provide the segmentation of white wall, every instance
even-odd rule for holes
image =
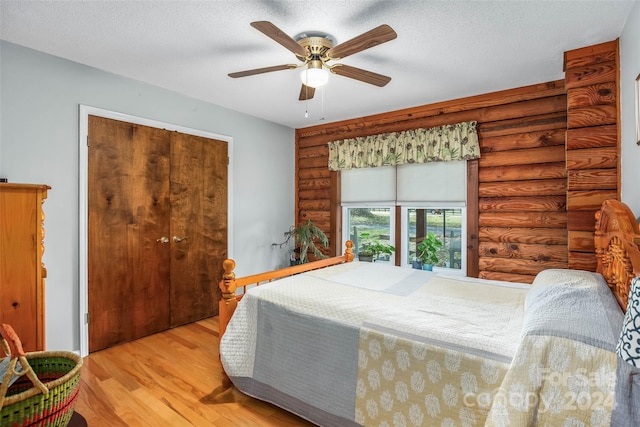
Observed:
[[[238,263],[237,274],[244,275],[276,268],[287,260],[285,251],[272,248],[271,243],[280,241],[294,219],[294,130],[286,127],[177,94],[169,91],[2,41],[0,45],[0,177],[6,177],[11,182],[47,184],[52,187],[45,205],[45,249],[44,260],[48,273],[46,284],[46,328],[48,349],[79,350],[79,188],[79,108],[81,104],[233,137],[233,256]]]
[[[636,216],[640,216],[640,147],[636,143],[636,121],[635,98],[634,94],[636,77],[640,74],[640,1],[636,3],[627,20],[620,38],[620,62],[621,142],[622,200],[632,209]]]

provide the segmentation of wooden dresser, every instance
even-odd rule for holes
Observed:
[[[0,322],[10,324],[20,337],[25,351],[45,350],[45,294],[44,281],[47,272],[42,263],[42,255],[44,251],[44,216],[42,205],[50,187],[46,185],[0,183]]]

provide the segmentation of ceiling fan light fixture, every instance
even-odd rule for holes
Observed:
[[[316,88],[326,85],[329,79],[329,75],[328,71],[323,68],[321,60],[314,60],[309,62],[308,67],[301,72],[300,77],[303,84],[309,87]]]

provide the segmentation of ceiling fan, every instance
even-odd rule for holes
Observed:
[[[277,71],[306,67],[301,75],[302,85],[299,100],[305,100],[312,99],[316,88],[325,84],[328,78],[327,70],[334,74],[350,78],[381,87],[385,86],[391,79],[390,77],[343,64],[328,64],[329,61],[335,61],[397,38],[397,33],[389,26],[384,24],[340,44],[336,45],[335,39],[328,34],[317,32],[310,32],[302,33],[293,38],[289,36],[269,21],[257,21],[250,24],[254,28],[266,35],[293,53],[302,64],[286,64],[242,71],[228,74],[231,78],[236,78]]]

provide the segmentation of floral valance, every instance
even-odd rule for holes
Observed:
[[[480,154],[476,125],[477,121],[470,121],[425,129],[421,128],[392,133],[381,134],[334,141],[329,143],[329,169],[334,171],[346,169],[397,165],[409,163],[420,163],[477,159]]]

